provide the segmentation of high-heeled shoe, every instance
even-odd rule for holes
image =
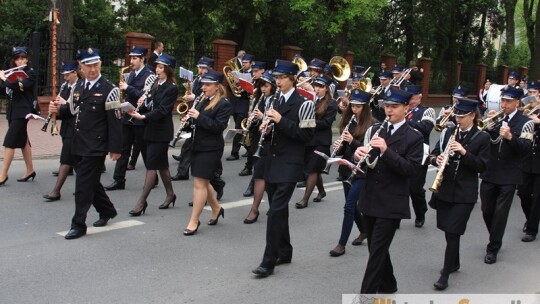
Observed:
[[[308,207],[308,202],[309,201],[301,199],[303,200],[301,200],[295,204],[295,207],[298,209],[302,209]]]
[[[128,213],[132,216],[140,216],[141,214],[145,214],[145,211],[148,205],[147,201],[146,203],[145,201],[143,208],[141,210],[137,211],[136,211],[133,209]]]
[[[166,201],[157,208],[162,209],[168,209],[170,204],[172,204],[173,208],[174,207],[176,199],[176,194],[174,194],[172,200],[168,202],[166,202]]]
[[[200,225],[200,221],[199,221],[196,228],[193,230],[188,229],[186,228],[183,232],[184,235],[186,236],[190,236],[196,234]]]
[[[321,202],[324,197],[326,196],[326,192],[322,192],[322,193],[320,192],[313,200],[313,202]]]
[[[445,290],[448,286],[448,275],[441,275],[441,276],[438,281],[434,283],[434,286],[436,290]]]
[[[0,186],[4,185],[7,181],[8,180],[8,176],[6,176],[6,178],[2,181],[0,182]]]
[[[27,182],[31,177],[32,181],[33,181],[36,176],[36,172],[34,170],[32,173],[27,176],[23,178],[17,179],[18,182]]]
[[[216,225],[218,222],[219,216],[223,216],[221,217],[224,218],[224,211],[223,207],[221,207],[219,212],[216,218],[217,219],[210,219],[207,224],[210,225]]]
[[[256,215],[254,219],[251,219],[245,218],[243,222],[245,224],[250,224],[254,223],[258,220],[259,214],[259,212],[256,212]]]

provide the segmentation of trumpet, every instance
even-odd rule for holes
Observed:
[[[501,110],[497,112],[492,116],[483,120],[479,120],[477,123],[477,127],[481,130],[483,131],[487,129],[491,129],[495,127],[497,124],[501,122],[505,119],[507,115],[505,114],[504,114],[503,110]]]
[[[451,117],[455,115],[455,106],[452,106],[451,110],[448,114],[448,115],[441,119],[441,121],[433,128],[438,132],[440,132],[447,127],[447,124]]]
[[[352,115],[351,118],[343,130],[343,131],[338,139],[338,144],[334,147],[332,152],[330,156],[330,158],[334,158],[336,156],[342,145],[344,140],[344,136],[345,132],[348,132],[351,124],[355,119],[355,115]],[[327,164],[322,173],[327,174],[329,174],[329,171],[332,165],[332,164],[327,162]]]
[[[268,111],[272,110],[275,102],[280,94],[280,92],[279,88],[278,88],[272,98],[270,104],[269,108],[265,111],[263,119],[263,124],[266,123],[264,128],[262,131],[261,137],[259,139],[258,147],[256,151],[252,156],[260,158],[260,151],[263,147],[264,137],[267,131],[267,129],[270,123],[270,119],[268,116]]]
[[[180,138],[180,136],[186,124],[189,117],[187,113],[189,109],[188,104],[183,102],[178,105],[176,110],[182,118],[187,117],[187,119],[183,122],[181,122],[179,127],[175,134],[174,138],[173,138],[169,144],[169,147],[174,148],[177,142]],[[203,95],[204,97],[204,92],[203,92],[194,100],[191,109],[194,109],[199,102],[202,101]]]
[[[433,183],[429,190],[433,192],[433,193],[437,193],[443,179],[443,174],[446,167],[446,165],[450,157],[454,155],[454,152],[450,150],[450,146],[455,140],[459,129],[459,125],[458,125],[452,135],[449,139],[445,149],[442,155],[443,155],[443,159],[440,166]]]
[[[535,113],[539,108],[540,110],[540,104],[536,105],[538,106],[533,107],[532,104],[527,104],[527,105],[521,108],[518,109],[523,111],[525,115],[531,115]]]

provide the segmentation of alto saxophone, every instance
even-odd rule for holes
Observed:
[[[442,155],[443,155],[443,159],[440,166],[432,186],[428,189],[434,193],[437,193],[443,179],[443,174],[446,167],[446,165],[450,157],[454,155],[454,152],[450,150],[450,145],[455,141],[459,127],[460,126],[456,126],[456,128],[454,132],[450,138],[449,139],[445,149]]]

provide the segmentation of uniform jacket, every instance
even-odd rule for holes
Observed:
[[[467,152],[463,157],[457,153],[450,158],[450,163],[444,168],[443,179],[436,197],[446,202],[467,203],[476,203],[478,196],[478,174],[483,172],[486,168],[489,160],[490,146],[490,138],[488,133],[479,130],[475,125],[472,128],[463,139],[459,140],[459,130],[456,136],[456,141],[460,142]],[[450,138],[457,127],[446,128],[442,133],[439,140],[430,155],[430,164],[437,167],[436,158],[438,155],[442,154]]]
[[[137,102],[139,98],[143,95],[145,82],[148,76],[154,73],[146,66],[135,76],[135,72],[130,73],[128,79],[125,80],[128,85],[125,91],[125,101],[130,102],[133,106],[137,107]],[[122,123],[127,124],[144,125],[144,121],[142,120],[131,119],[131,116],[125,113],[122,118]]]
[[[315,118],[316,122],[315,130],[313,138],[305,146],[328,146],[332,145],[332,124],[335,120],[337,112],[338,106],[334,99],[330,99],[324,116]],[[321,104],[321,103],[317,103],[315,106],[315,113]]]
[[[305,144],[310,141],[314,133],[314,128],[306,127],[301,129],[300,124],[299,112],[301,105],[305,102],[309,102],[295,90],[284,105],[275,105],[274,107],[282,116],[280,122],[274,125],[271,134],[271,142],[265,165],[265,181],[273,183],[298,182],[303,178],[304,156]]]
[[[236,97],[233,93],[231,96],[231,99],[232,113],[235,114],[243,113],[246,114],[248,113],[249,105],[249,95],[246,91],[242,90],[241,95],[240,97]],[[243,74],[243,71],[239,71],[242,72]]]
[[[69,138],[73,137],[75,130],[75,116],[70,115],[66,117],[62,116],[59,112],[56,119],[62,120],[61,127],[59,133],[62,138]],[[68,100],[70,96],[72,90],[67,82],[64,82],[61,87],[59,95],[65,100]],[[78,79],[74,86],[74,87],[82,80]]]
[[[141,109],[145,116],[145,122],[146,126],[144,130],[144,141],[161,142],[168,142],[173,138],[174,128],[172,117],[172,113],[174,105],[178,96],[178,86],[174,83],[170,82],[166,82],[152,89],[150,93],[152,104],[151,108],[147,108]]]
[[[521,184],[522,180],[522,160],[531,152],[532,146],[532,141],[521,137],[524,127],[528,123],[533,123],[527,117],[523,115],[521,111],[517,111],[515,115],[508,121],[508,125],[512,133],[512,140],[502,139],[499,134],[499,126],[487,132],[491,135],[490,156],[487,169],[481,176],[482,180],[492,183],[502,185]]]
[[[353,155],[354,157],[354,153],[358,147],[363,146],[364,137],[359,138],[355,138],[349,143],[344,140],[338,155],[343,155],[342,158],[354,163]],[[346,166],[339,166],[338,171],[340,175],[348,178],[352,173],[352,170]],[[357,123],[355,119],[350,125],[348,129],[350,133],[351,132],[356,129]],[[356,176],[359,177],[365,178],[365,173],[357,172]]]
[[[197,104],[196,108],[200,113],[197,119],[194,119],[193,124],[194,130],[192,134],[193,142],[193,146],[192,151],[209,151],[224,150],[224,144],[223,131],[227,128],[230,115],[231,115],[231,106],[228,100],[223,96],[213,109],[204,110],[210,102],[208,98],[206,98]]]
[[[34,92],[34,87],[36,79],[35,71],[32,68],[26,67],[23,70],[29,77],[21,81],[23,87],[22,91],[19,85],[19,82],[11,83],[5,81],[2,86],[3,93],[7,94],[8,98],[6,117],[8,121],[16,119],[25,119],[26,115],[32,112],[33,107],[33,103],[35,99]]]
[[[373,101],[370,105],[374,118],[380,122],[384,121],[386,117],[383,100],[384,94],[384,93],[387,89],[386,87],[381,93],[376,95],[373,97]]]
[[[385,130],[379,134],[386,139],[387,149],[379,158],[374,168],[367,168],[366,182],[361,191],[359,207],[361,211],[364,215],[375,217],[393,219],[401,219],[410,218],[409,201],[409,181],[417,173],[422,160],[423,150],[423,137],[418,131],[411,127],[406,122],[389,137]],[[370,128],[373,130],[378,129],[379,125]],[[370,139],[374,132],[368,132]]]
[[[85,92],[85,81],[79,81],[75,87],[73,100],[74,106],[79,108],[79,112],[76,116],[75,127],[75,132],[72,141],[72,154],[80,156],[103,156],[110,152],[115,153],[121,153],[122,141],[122,125],[120,119],[117,118],[114,110],[105,111],[105,103],[108,95],[115,86],[102,75],[89,91]],[[60,116],[67,117],[73,116],[70,111],[68,104],[60,106]]]
[[[417,130],[423,135],[425,144],[429,145],[429,140],[430,134],[434,127],[435,123],[435,112],[433,108],[430,108],[420,104],[411,111],[406,117],[408,121],[409,125]]]
[[[536,124],[535,123],[533,141],[532,146],[531,153],[526,156],[523,161],[523,172],[528,173],[536,174],[540,174],[540,125]]]

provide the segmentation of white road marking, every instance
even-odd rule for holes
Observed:
[[[104,227],[88,227],[87,230],[87,234],[94,234],[113,230],[127,228],[131,227],[145,224],[146,223],[140,221],[134,220],[125,220],[127,221],[114,222]],[[67,231],[63,231],[61,232],[57,232],[58,235],[64,236],[69,232]]]

